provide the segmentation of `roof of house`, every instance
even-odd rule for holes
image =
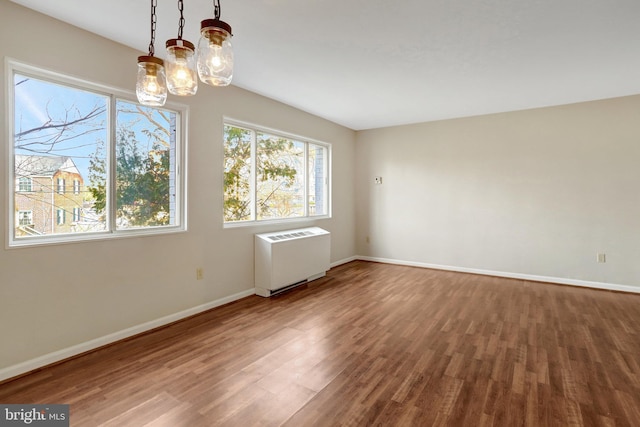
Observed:
[[[80,174],[76,166],[71,157],[65,156],[24,155],[16,154],[15,157],[15,170],[16,176],[52,176],[59,171],[67,171],[65,172]]]

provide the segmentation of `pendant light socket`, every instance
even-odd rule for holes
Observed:
[[[230,35],[232,35],[232,30],[231,26],[227,23],[216,18],[211,18],[213,19],[206,19],[202,21],[201,22],[201,30],[208,27],[213,27],[218,28],[224,30]]]

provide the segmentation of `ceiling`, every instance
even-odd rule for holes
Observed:
[[[640,0],[416,0],[221,0],[222,19],[232,25],[235,56],[234,85],[282,102],[356,130],[516,110],[640,94]],[[150,0],[12,0],[20,4],[146,53],[150,35]],[[177,1],[159,0],[156,45],[156,56],[164,57],[164,40],[177,37],[178,12]],[[183,3],[186,22],[184,38],[197,44],[201,20],[214,17],[212,0],[188,0]]]

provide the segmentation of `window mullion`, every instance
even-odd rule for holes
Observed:
[[[309,207],[309,186],[310,184],[309,179],[310,171],[308,170],[309,166],[309,144],[306,142],[304,142],[303,169],[304,178],[303,181],[303,216],[308,217],[310,216]]]
[[[250,184],[251,206],[251,220],[254,221],[257,219],[257,175],[257,155],[258,157],[257,148],[257,133],[252,130],[251,133],[251,148],[250,171]]]
[[[107,216],[106,220],[107,230],[112,233],[116,233],[116,213],[117,209],[116,194],[116,132],[117,121],[116,106],[116,97],[111,95],[107,115],[107,119],[109,124],[108,128],[106,156],[107,168],[106,186],[107,190],[107,205],[105,211]]]

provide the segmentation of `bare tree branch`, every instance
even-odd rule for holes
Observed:
[[[169,149],[170,145],[169,140],[171,136],[169,126],[164,125],[159,122],[154,118],[152,113],[143,107],[139,105],[135,105],[135,110],[125,109],[121,109],[118,111],[131,114],[137,114],[141,115],[145,118],[152,124],[156,127],[156,130],[160,132],[166,136],[166,139],[158,137],[157,139],[159,143]],[[165,111],[159,110],[154,110],[154,112],[159,114],[167,122],[165,123],[170,123],[170,119],[167,115]]]
[[[106,111],[106,107],[102,106],[95,106],[90,112],[82,116],[70,121],[66,121],[61,123],[54,123],[50,120],[40,126],[35,127],[15,134],[15,139],[20,139],[27,135],[45,130],[52,129],[59,129],[59,134],[61,134],[69,128],[74,125],[80,123],[90,120],[98,116]]]

